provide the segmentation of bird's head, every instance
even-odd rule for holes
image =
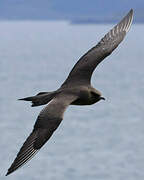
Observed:
[[[95,89],[96,90],[91,91],[91,96],[92,94],[91,98],[93,99],[93,101],[97,102],[101,100],[105,100],[105,99],[99,91]]]

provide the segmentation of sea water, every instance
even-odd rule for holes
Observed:
[[[144,45],[144,40],[142,35],[144,31],[144,25],[137,25],[133,24],[129,32],[124,40],[117,49],[96,68],[92,78],[92,85],[101,91],[106,100],[90,106],[70,106],[67,110],[60,126],[56,131],[51,138],[34,158],[22,168],[7,177],[7,179],[14,180],[38,180],[42,179],[53,180],[144,180]],[[0,125],[0,179],[5,179],[3,178],[23,143],[32,130],[33,126],[38,115],[43,106],[32,108],[29,102],[16,101],[19,98],[35,95],[39,92],[56,90],[66,78],[72,67],[83,54],[97,43],[114,25],[73,25],[67,22],[29,21],[4,21],[0,23]]]

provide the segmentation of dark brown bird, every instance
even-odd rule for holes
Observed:
[[[8,175],[16,170],[22,166],[30,160],[50,138],[61,122],[63,118],[64,113],[66,109],[69,105],[90,105],[96,103],[102,99],[104,100],[100,92],[91,86],[91,77],[93,72],[99,63],[105,58],[110,55],[113,51],[122,41],[130,28],[132,22],[133,16],[133,10],[130,10],[130,12],[112,29],[101,39],[99,43],[85,54],[80,59],[73,68],[65,81],[58,90],[51,92],[42,92],[34,96],[21,99],[19,100],[31,101],[33,106],[38,106],[42,105],[47,104],[47,105],[39,114],[35,124],[32,132],[26,140],[18,153],[16,158],[9,169],[6,175]]]

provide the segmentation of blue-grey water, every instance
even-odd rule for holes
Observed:
[[[20,169],[6,178],[12,180],[37,180],[41,179],[54,180],[144,180],[144,44],[143,34],[144,30],[144,25],[132,25],[132,28],[125,39],[112,55],[100,64],[93,75],[92,82],[93,86],[101,91],[106,100],[90,106],[72,106],[67,109],[63,122],[46,145],[41,150],[30,162]],[[72,67],[83,54],[90,48],[95,45],[113,25],[72,25],[66,22],[25,22],[0,22],[0,116],[0,179],[5,179],[4,175],[11,164],[24,141],[31,131],[34,123],[39,112],[43,107],[30,108],[30,103],[16,101],[20,98],[33,95],[41,91],[49,91],[54,90],[60,86],[67,76]]]

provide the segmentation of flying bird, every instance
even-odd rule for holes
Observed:
[[[130,28],[132,22],[133,16],[133,10],[131,9],[127,15],[112,29],[104,36],[96,46],[91,49],[79,59],[79,60],[72,69],[67,78],[58,90],[51,92],[41,92],[34,96],[24,98],[19,100],[32,101],[32,107],[47,104],[42,110],[38,116],[32,132],[26,140],[18,153],[14,161],[8,170],[6,176],[13,172],[28,162],[40,149],[50,138],[54,132],[58,127],[63,119],[64,113],[66,109],[69,105],[90,105],[105,99],[100,92],[91,85],[91,77],[93,72],[99,63],[112,53],[122,41]]]

